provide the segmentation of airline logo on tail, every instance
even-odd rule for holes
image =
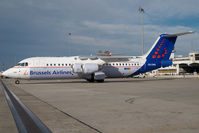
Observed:
[[[157,44],[157,49],[156,50],[152,56],[152,58],[158,58],[165,57],[165,56],[167,53],[167,49],[168,48],[164,47],[163,52],[164,53],[160,53],[160,49],[163,48],[163,46],[162,46],[165,40],[165,39],[164,37],[162,41],[158,46]]]
[[[169,59],[172,51],[174,49],[174,45],[178,36],[184,35],[187,34],[191,34],[195,32],[191,31],[188,31],[190,32],[186,32],[174,34],[161,34],[159,38],[156,41],[149,51],[142,57],[146,59],[146,60],[145,64],[139,69],[134,73],[132,74],[134,75],[138,75],[136,74],[142,73],[156,69],[162,67],[166,67],[172,65],[172,60]]]
[[[147,59],[150,62],[155,62],[153,61],[161,62],[161,60],[169,60],[171,53],[174,47],[175,41],[176,43],[177,36],[171,37],[166,37],[167,34],[162,34],[158,40],[154,45],[154,46],[148,54]]]

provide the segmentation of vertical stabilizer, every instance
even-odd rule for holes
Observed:
[[[148,62],[152,62],[156,61],[155,62],[163,60],[168,60],[174,47],[175,41],[176,43],[177,36],[171,37],[163,37],[167,35],[168,34],[161,34],[160,36],[153,47],[150,49],[146,55],[146,59]]]
[[[148,62],[158,62],[164,60],[169,60],[171,54],[173,49],[174,49],[174,47],[177,37],[182,35],[194,33],[193,31],[189,31],[191,32],[186,32],[174,34],[161,34],[154,44],[151,48],[144,56]]]
[[[172,60],[169,60],[170,57],[176,41],[177,37],[183,35],[187,34],[191,34],[195,32],[191,31],[190,32],[186,32],[174,34],[161,34],[151,48],[146,54],[142,56],[146,61],[144,65],[137,71],[132,75],[138,75],[136,74],[142,73],[156,69],[162,67],[166,67],[172,65]]]

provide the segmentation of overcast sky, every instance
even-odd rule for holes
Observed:
[[[176,54],[187,55],[191,50],[199,51],[199,8],[198,10],[199,0],[0,0],[0,65],[5,64],[5,67],[11,67],[16,62],[28,57],[39,56],[59,56],[82,55],[95,55],[100,50],[109,50],[113,53],[118,53],[124,55],[141,55],[142,33],[141,21],[142,17],[138,10],[139,6],[143,7],[145,11],[145,52],[149,49],[157,38],[162,33],[175,33],[188,31],[192,30],[197,32],[194,34],[179,37],[176,43]]]

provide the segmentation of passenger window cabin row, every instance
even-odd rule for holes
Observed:
[[[139,66],[139,63],[105,63],[104,66]],[[51,64],[46,64],[46,66],[69,66],[73,65],[69,63],[63,64],[65,63],[60,64],[59,62],[59,64],[53,63],[49,63]],[[18,63],[17,66],[28,66],[28,63],[26,62],[22,63]]]
[[[46,64],[46,66],[71,66],[73,64],[68,63],[70,64],[65,63],[67,64],[57,64],[53,63],[55,64]]]
[[[139,66],[139,63],[105,63],[104,66]]]
[[[139,66],[139,63],[105,63],[104,66]],[[46,64],[46,66],[70,66],[73,64],[68,63],[70,64],[65,63],[67,64],[57,64],[53,63],[55,64]]]

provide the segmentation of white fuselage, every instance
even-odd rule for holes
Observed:
[[[85,71],[78,73],[74,72],[74,64],[95,64],[100,65],[100,70],[97,70],[102,72],[105,74],[106,78],[113,78],[126,77],[131,75],[136,71],[145,63],[140,60],[134,59],[133,59],[129,61],[119,62],[106,62],[102,60],[99,58],[94,59],[90,58],[81,59],[78,55],[73,57],[38,57],[28,58],[21,61],[18,65],[11,68],[7,70],[4,74],[8,77],[19,79],[48,79],[77,78],[85,78],[92,73],[85,73]]]

